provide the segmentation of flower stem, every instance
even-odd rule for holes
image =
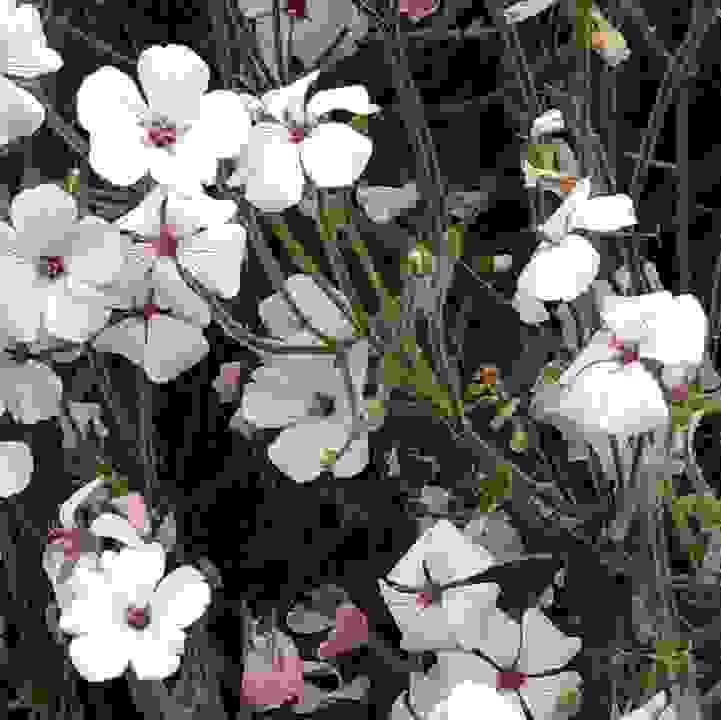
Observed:
[[[138,368],[137,372],[138,394],[138,443],[144,470],[144,497],[148,513],[152,512],[153,506],[153,494],[157,486],[157,465],[153,439],[154,428],[153,423],[153,386],[142,368]]]
[[[283,87],[288,84],[288,80],[286,70],[286,65],[284,64],[282,42],[281,21],[280,0],[273,0],[273,25],[274,49],[278,75],[280,79],[280,83]]]
[[[677,293],[682,294],[688,292],[690,279],[689,266],[689,225],[690,191],[688,132],[689,128],[688,120],[689,112],[689,79],[684,79],[681,84],[676,109],[676,150],[678,201],[676,217],[677,221],[677,240],[676,244],[679,282]]]

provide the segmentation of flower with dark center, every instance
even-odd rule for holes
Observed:
[[[140,608],[133,606],[127,607],[126,614],[127,624],[134,629],[141,630],[147,627],[150,621],[149,608]]]
[[[513,670],[501,670],[497,672],[496,686],[498,690],[510,690],[517,691],[526,684],[527,674],[525,673]]]
[[[306,132],[305,128],[301,127],[289,127],[288,130],[289,143],[298,144],[302,142],[306,136]]]
[[[147,322],[160,314],[161,307],[154,303],[146,303],[143,307],[142,311],[144,317]]]
[[[637,343],[634,344],[626,342],[620,339],[616,335],[612,335],[609,341],[609,349],[620,352],[620,359],[623,365],[626,366],[639,361],[640,357],[639,348]]]
[[[61,256],[47,256],[42,258],[41,258],[38,269],[39,274],[50,279],[54,279],[65,273],[65,267],[64,258]]]
[[[291,16],[297,19],[303,19],[307,18],[307,11],[306,0],[288,0],[286,8],[286,13]]]
[[[161,224],[158,237],[145,244],[146,251],[156,258],[163,257],[175,258],[177,254],[178,242],[174,226],[166,224]]]

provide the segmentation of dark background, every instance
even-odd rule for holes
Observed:
[[[385,431],[373,437],[373,461],[360,476],[344,481],[321,480],[301,487],[282,475],[239,434],[225,429],[236,406],[221,405],[211,385],[223,361],[240,360],[254,367],[254,356],[226,340],[214,324],[206,331],[212,350],[206,359],[173,382],[152,390],[160,486],[169,503],[176,504],[185,563],[206,556],[220,569],[224,585],[208,618],[212,643],[231,659],[222,680],[228,706],[237,709],[242,633],[237,609],[244,598],[258,614],[289,606],[301,591],[329,581],[341,585],[368,614],[375,629],[397,644],[398,633],[376,590],[376,580],[392,567],[416,538],[415,524],[405,509],[409,497],[429,478],[426,466],[401,451],[401,477],[387,478],[381,461],[393,438],[404,451],[422,445],[422,453],[439,457],[442,484],[450,488],[472,465],[436,427],[419,419],[389,419]],[[519,124],[509,107],[520,100],[510,91],[507,102],[445,115],[435,106],[492,92],[506,73],[499,61],[503,48],[498,38],[412,42],[409,52],[411,67],[425,103],[444,176],[451,185],[471,189],[490,176],[498,178],[487,207],[465,238],[474,255],[512,250],[517,274],[536,246],[519,169]],[[133,58],[151,44],[173,42],[189,45],[208,62],[213,71],[210,90],[221,86],[214,62],[207,3],[156,0],[131,3],[55,3],[55,12]],[[717,27],[703,46],[699,75],[693,83],[689,141],[693,198],[708,209],[694,212],[690,238],[692,288],[708,309],[711,265],[717,253],[720,213],[715,204],[721,148],[714,130],[717,91]],[[41,545],[24,536],[17,537],[20,592],[30,602],[16,628],[10,628],[11,685],[31,681],[63,694],[62,653],[40,623],[50,590],[40,565]],[[554,620],[571,635],[581,627],[585,648],[603,647],[616,631],[616,619],[629,616],[628,598],[622,579],[613,578],[579,548],[569,550],[569,584]],[[467,274],[459,274],[451,296],[452,308],[473,292],[464,359],[468,369],[490,361],[509,371],[523,350],[515,312],[500,307],[476,292]],[[64,464],[56,422],[45,422],[33,427],[4,425],[5,439],[25,437],[31,444],[37,467],[31,486],[21,495],[28,517],[37,527],[46,527],[72,489],[69,472],[57,472]],[[622,25],[633,54],[618,72],[619,155],[636,151],[664,66],[646,50],[635,27]],[[649,243],[645,253],[657,263],[666,288],[677,289],[673,247],[676,186],[671,172],[652,169],[638,213],[645,231],[662,224],[660,243]],[[50,45],[63,54],[64,66],[47,84],[61,114],[72,120],[75,93],[85,75],[113,61],[53,20],[46,29]],[[400,116],[389,111],[369,124],[375,150],[365,175],[370,184],[399,185],[416,172]],[[392,105],[395,96],[379,45],[372,41],[320,78],[318,88],[364,83],[376,104]],[[344,662],[344,674],[367,673],[372,683],[368,707],[352,705],[341,710],[350,717],[384,718],[406,678],[394,675],[364,650]],[[44,179],[59,180],[77,160],[46,125],[33,138],[32,163]],[[125,679],[98,686],[79,681],[79,692],[95,709],[95,718],[127,717],[131,710]],[[235,317],[259,329],[255,301],[273,292],[250,249],[239,298],[231,303]],[[676,48],[688,21],[688,2],[644,3],[645,11],[668,49]],[[136,371],[122,358],[112,357],[111,368],[118,401],[125,407],[130,425],[137,428]],[[463,28],[477,18],[488,19],[482,3],[465,0],[442,8]],[[3,161],[2,178],[13,194],[19,189],[26,157],[14,147]],[[140,489],[140,467],[131,449],[111,442],[114,462],[130,476],[131,488]],[[522,605],[529,582],[510,571],[504,581],[504,603]],[[674,112],[670,112],[656,158],[674,162]],[[398,260],[398,251],[366,238],[381,269]],[[528,23],[519,28],[524,48],[535,55],[537,26]],[[720,463],[711,450],[700,458],[711,482]],[[626,158],[618,168],[620,192],[630,180],[633,163]],[[542,590],[554,568],[544,563],[531,584]],[[589,696],[608,690],[587,673],[585,679]],[[294,209],[288,221],[311,232],[309,221]],[[597,588],[606,588],[604,613],[597,613]],[[527,537],[529,548],[542,552],[543,537]],[[706,444],[716,431],[706,423],[702,435]],[[63,377],[72,387],[79,374],[66,371]],[[341,707],[319,712],[320,717],[335,717]],[[277,250],[287,274],[293,270],[281,251]],[[85,399],[97,399],[97,388],[90,387]],[[515,276],[511,274],[504,289],[511,293]],[[16,519],[10,517],[10,532],[18,531]]]

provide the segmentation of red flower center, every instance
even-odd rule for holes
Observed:
[[[146,321],[148,321],[159,315],[161,308],[157,304],[151,303],[146,303],[143,307],[143,314]]]
[[[621,361],[624,366],[640,361],[640,354],[637,347],[627,343],[620,339],[616,335],[612,335],[609,341],[609,347],[610,349],[621,353]]]
[[[45,264],[44,269],[45,273],[49,278],[53,279],[65,272],[64,260],[62,256],[49,256],[45,258]]]
[[[153,240],[146,246],[149,252],[156,257],[168,257],[173,258],[176,256],[178,243],[176,238],[174,225],[161,224],[159,237]]]
[[[230,365],[223,368],[222,374],[223,384],[230,386],[235,386],[238,382],[240,378],[240,367]]]
[[[301,127],[292,127],[288,129],[289,141],[294,144],[298,144],[305,139],[306,135],[305,129]]]
[[[526,683],[527,675],[521,672],[509,670],[506,670],[497,672],[497,689],[502,690],[518,690]]]
[[[688,400],[689,394],[689,389],[688,385],[684,383],[685,384],[681,384],[673,386],[671,390],[671,396],[673,401],[684,402]]]
[[[425,609],[433,605],[433,597],[431,592],[427,591],[422,591],[417,593],[416,598],[416,605],[420,608]]]
[[[176,143],[177,137],[177,132],[174,127],[166,126],[154,126],[147,129],[146,142],[157,147],[167,147]]]
[[[307,9],[306,6],[306,0],[288,0],[286,11],[287,14],[297,18],[305,18]]]
[[[136,629],[143,629],[149,624],[149,612],[144,608],[139,608],[132,606],[127,608],[126,617],[128,625]]]

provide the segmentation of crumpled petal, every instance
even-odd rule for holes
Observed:
[[[196,121],[200,113],[201,98],[208,88],[210,73],[208,66],[194,51],[183,45],[167,44],[165,45],[154,45],[142,52],[138,61],[138,77],[153,113],[159,114],[174,122],[182,125]]]
[[[364,115],[375,113],[381,110],[379,106],[370,102],[370,98],[366,88],[361,85],[355,85],[334,89],[319,91],[307,102],[306,111],[309,115],[315,118],[336,109],[346,110],[355,114]]]
[[[373,150],[373,142],[344,123],[326,122],[321,124],[310,133],[300,145],[300,152],[303,168],[316,184],[324,188],[350,186],[357,180],[365,169]]]
[[[34,461],[29,447],[26,443],[14,441],[0,442],[0,497],[8,498],[21,492],[29,485],[34,468]]]
[[[290,143],[288,139],[288,131],[285,127],[268,123],[259,123],[250,129],[248,142],[246,200],[266,212],[279,212],[295,205],[301,200],[305,180],[302,169],[297,145]]]

